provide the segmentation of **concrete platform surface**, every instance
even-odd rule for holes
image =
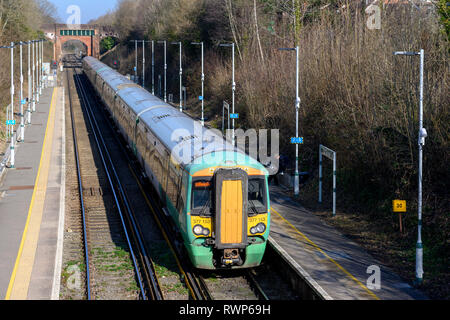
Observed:
[[[61,231],[62,209],[63,201],[60,197],[64,187],[61,182],[64,177],[64,146],[65,142],[63,116],[63,88],[47,88],[42,91],[39,103],[36,107],[36,111],[32,116],[32,124],[26,127],[25,136],[25,142],[17,144],[15,168],[7,170],[0,184],[0,298],[15,300],[56,298],[58,294],[54,287],[55,280],[55,266],[58,260],[57,250],[59,245],[58,240],[58,235]]]
[[[285,195],[280,187],[270,186],[272,215],[271,224],[271,241],[275,243],[275,247],[282,247],[281,251],[298,264],[300,269],[314,280],[327,299],[344,300],[394,300],[427,299],[425,295],[412,287],[387,267],[377,261],[358,245],[341,234],[335,229],[322,222],[319,218]]]

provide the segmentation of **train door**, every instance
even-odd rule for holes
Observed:
[[[248,190],[248,177],[245,171],[238,169],[219,169],[215,175],[215,185],[216,213],[215,217],[216,231],[216,248],[226,250],[242,249],[246,247],[247,243],[247,214]]]

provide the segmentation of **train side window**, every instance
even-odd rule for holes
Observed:
[[[179,182],[180,178],[176,170],[172,164],[173,163],[169,163],[169,167],[167,183],[167,194],[174,207],[177,207],[177,202],[176,204],[177,199]]]

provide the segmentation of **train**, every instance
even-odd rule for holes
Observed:
[[[251,268],[260,265],[265,252],[270,230],[270,203],[268,181],[268,170],[260,163],[235,146],[223,137],[221,133],[204,127],[201,123],[155,96],[145,89],[95,58],[86,56],[82,62],[82,69],[113,119],[115,124],[139,162],[145,174],[154,187],[163,205],[165,214],[171,218],[175,231],[179,232],[189,257],[195,268],[209,270]]]

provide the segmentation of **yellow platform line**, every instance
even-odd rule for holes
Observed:
[[[374,293],[369,289],[354,276],[343,267],[337,262],[333,259],[316,244],[300,231],[286,219],[272,207],[271,210],[274,212],[285,222],[297,233],[302,237],[317,250],[327,258],[342,271],[349,277],[354,281],[361,287],[371,296],[376,300],[380,300],[380,298]]]
[[[5,299],[8,300],[23,300],[27,299],[28,292],[31,275],[34,263],[37,246],[42,219],[48,179],[53,141],[55,110],[54,106],[57,89],[55,88],[53,92],[41,155],[39,167],[37,175],[26,222],[20,245],[14,267],[10,280]]]

